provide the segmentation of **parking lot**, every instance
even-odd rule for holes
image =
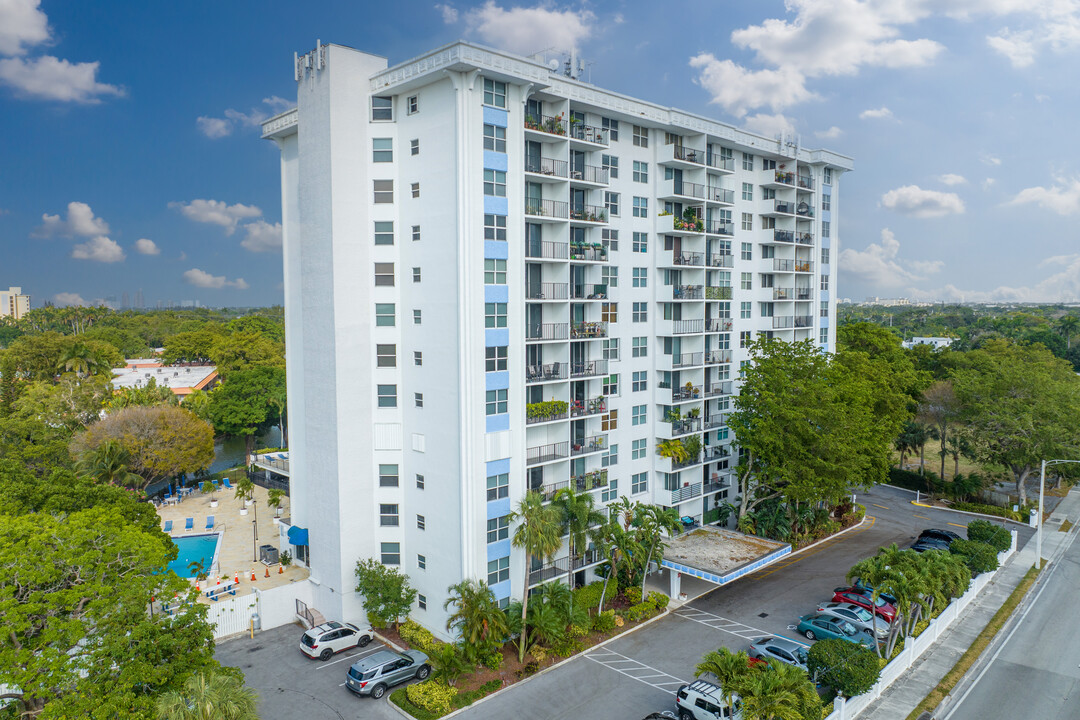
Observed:
[[[331,720],[337,718],[376,718],[382,720],[400,720],[400,715],[387,704],[386,698],[378,701],[355,695],[344,687],[345,674],[352,663],[386,647],[376,639],[364,648],[355,648],[338,654],[326,662],[310,659],[299,650],[299,639],[304,629],[297,624],[277,628],[260,633],[250,640],[247,636],[229,640],[218,645],[215,657],[224,665],[238,667],[244,671],[247,685],[259,694],[259,716],[265,720]]]

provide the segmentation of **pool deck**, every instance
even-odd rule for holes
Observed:
[[[254,588],[268,589],[307,579],[308,569],[292,565],[279,574],[279,565],[267,567],[253,558],[253,536],[252,521],[256,519],[256,507],[249,508],[247,515],[240,515],[242,502],[235,497],[235,490],[218,490],[214,495],[218,502],[217,508],[210,508],[210,495],[195,492],[176,505],[162,506],[156,510],[163,523],[167,520],[173,520],[172,536],[177,537],[205,534],[212,531],[205,529],[207,515],[215,516],[214,531],[222,533],[218,554],[219,575],[206,581],[212,586],[223,574],[232,578],[239,574],[240,580],[235,592],[239,596],[252,593]],[[255,503],[258,507],[257,540],[256,547],[265,544],[278,545],[279,531],[273,520],[273,510],[266,505],[267,489],[257,486],[254,490]],[[282,500],[281,516],[289,517],[289,497]],[[189,517],[195,519],[192,531],[184,531],[185,519]],[[257,580],[251,580],[253,570]],[[200,601],[210,603],[203,596]],[[268,569],[270,577],[264,577]]]

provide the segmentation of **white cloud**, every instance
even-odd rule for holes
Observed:
[[[227,235],[233,235],[240,220],[261,217],[262,211],[256,206],[249,206],[237,203],[231,206],[220,200],[196,199],[188,203],[178,202],[169,202],[168,207],[178,209],[184,216],[193,221],[218,225],[225,229]]]
[[[109,224],[103,219],[95,216],[89,205],[83,202],[73,201],[68,204],[67,211],[67,218],[63,221],[59,215],[42,214],[43,224],[33,232],[33,237],[51,237],[58,236],[73,237],[77,236],[90,237],[109,233]]]
[[[40,8],[40,0],[1,0],[0,5],[0,55],[12,56],[24,54],[29,48],[49,42],[50,38],[47,16]]]
[[[196,121],[198,129],[207,137],[212,139],[216,139],[230,135],[232,131],[232,126],[228,119],[199,116]]]
[[[224,117],[200,116],[196,119],[197,127],[202,134],[211,139],[218,139],[231,135],[235,129],[259,129],[264,121],[273,115],[295,106],[296,102],[277,96],[271,96],[262,99],[262,103],[268,106],[269,110],[257,107],[246,113],[230,108],[223,112]]]
[[[1063,178],[1055,178],[1055,184],[1048,188],[1040,186],[1023,189],[1011,200],[1009,204],[1015,205],[1032,203],[1061,215],[1071,215],[1080,210],[1080,178],[1067,179]]]
[[[947,173],[941,175],[937,178],[941,183],[950,186],[962,185],[968,182],[964,176],[952,173]]]
[[[719,60],[711,53],[702,53],[690,59],[690,67],[700,70],[696,81],[712,96],[711,103],[717,104],[736,117],[743,118],[751,109],[768,106],[775,112],[818,97],[805,87],[805,78],[797,69],[789,67],[773,70],[749,70],[729,60]]]
[[[440,12],[442,19],[445,24],[455,24],[459,18],[459,14],[457,9],[451,5],[447,4],[437,4],[433,7]]]
[[[489,0],[484,5],[467,11],[464,17],[468,33],[478,36],[485,44],[526,55],[547,49],[566,51],[577,48],[591,33],[595,15],[587,10],[556,10],[539,5],[535,7],[515,7],[506,9],[496,4],[495,0]],[[443,9],[444,22],[447,16]]]
[[[997,36],[986,36],[986,42],[994,50],[1009,59],[1014,68],[1021,68],[1029,66],[1034,63],[1036,51],[1032,31],[1011,32],[1008,28],[1004,28]]]
[[[243,290],[248,289],[249,285],[241,278],[231,281],[224,276],[216,276],[197,268],[193,268],[183,273],[183,278],[190,284],[197,287],[211,289],[221,289],[227,287],[233,287]]]
[[[988,177],[983,180],[982,186],[984,190],[989,190],[996,184],[996,179]]]
[[[262,102],[270,107],[275,114],[282,112],[296,106],[297,105],[296,101],[274,95],[263,99]]]
[[[279,250],[282,245],[282,227],[280,223],[271,224],[261,219],[246,224],[242,227],[246,232],[246,238],[241,242],[241,246],[252,252],[266,252]]]
[[[97,236],[84,243],[76,244],[72,250],[72,258],[107,263],[113,263],[122,261],[126,258],[123,250],[116,242],[106,236]]]
[[[903,214],[921,218],[930,218],[963,213],[965,209],[963,201],[954,193],[949,193],[931,190],[925,190],[915,185],[908,185],[886,192],[881,199],[881,204],[887,208]]]
[[[864,120],[869,119],[893,119],[894,115],[890,109],[886,107],[882,107],[877,109],[867,109],[859,114],[859,118]]]
[[[912,290],[908,293],[913,298],[923,300],[942,300],[956,302],[1013,302],[1046,303],[1080,302],[1080,254],[1050,257],[1038,265],[1059,267],[1060,271],[1045,278],[1033,286],[1001,286],[989,291],[964,290],[950,284],[936,290]]]
[[[893,232],[886,228],[881,231],[880,243],[872,243],[864,250],[860,251],[849,248],[844,249],[839,255],[839,270],[855,281],[885,288],[892,288],[924,280],[925,276],[939,272],[944,266],[943,261],[903,261],[899,259],[900,244]]]
[[[985,153],[983,153],[980,158],[983,163],[990,166],[1002,166],[1002,160],[995,156]]]
[[[781,113],[771,115],[760,113],[745,118],[744,127],[747,131],[771,138],[786,134],[795,133],[795,128],[793,122]]]
[[[137,253],[144,255],[156,256],[160,254],[160,250],[154,241],[144,238],[139,238],[136,242],[134,247]]]
[[[52,299],[54,305],[61,307],[70,306],[87,306],[88,304],[78,293],[69,293],[65,292],[55,294]]]
[[[37,99],[93,104],[101,103],[101,96],[122,96],[126,93],[121,87],[97,82],[98,62],[71,63],[53,56],[42,56],[33,59],[11,58],[0,60],[0,82],[15,89],[18,94]]]
[[[828,129],[823,131],[817,131],[814,133],[817,138],[822,139],[837,139],[843,134],[843,130],[837,126],[833,126]]]

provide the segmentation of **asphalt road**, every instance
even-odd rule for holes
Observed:
[[[1060,560],[1051,564],[1031,603],[1020,617],[1003,644],[976,678],[974,684],[946,716],[946,720],[973,720],[987,718],[1036,718],[1040,720],[1071,719],[1080,717],[1080,623],[1076,622],[1076,588],[1080,586],[1080,544],[1070,542]]]

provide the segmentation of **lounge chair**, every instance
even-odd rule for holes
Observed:
[[[228,478],[224,478],[222,482],[223,482],[223,487],[226,489],[233,489],[233,487],[230,482]]]
[[[185,530],[189,531],[193,529],[194,525],[194,521],[192,517],[188,517],[185,521]]]
[[[171,533],[173,525],[173,520],[166,520],[163,527],[163,531],[166,533]]]
[[[205,530],[213,530],[215,523],[215,516],[207,516]]]

